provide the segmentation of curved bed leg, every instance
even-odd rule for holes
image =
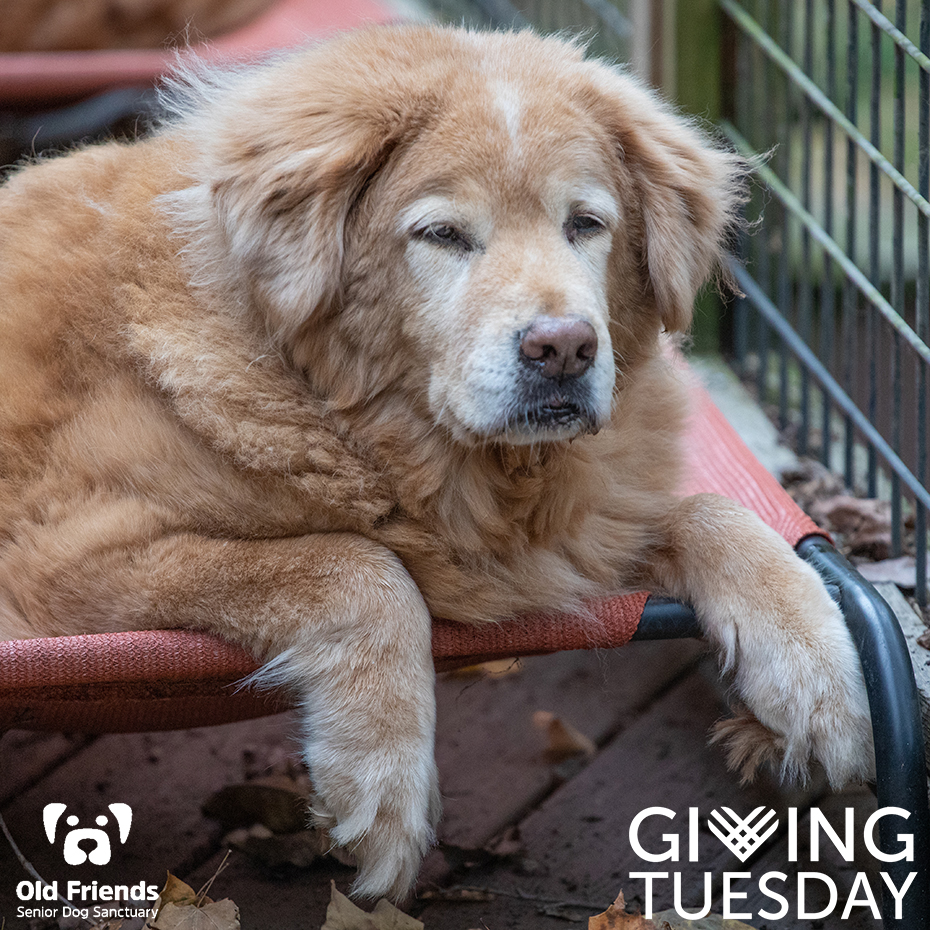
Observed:
[[[930,930],[930,810],[928,806],[927,775],[920,707],[907,645],[893,612],[879,594],[825,538],[812,535],[797,546],[798,553],[816,569],[839,601],[860,656],[870,702],[876,754],[876,792],[879,807],[899,807],[911,812],[903,832],[899,818],[882,818],[879,822],[879,847],[889,854],[899,851],[898,832],[914,834],[914,859],[882,863],[882,868],[899,889],[912,871],[917,873],[904,897],[900,916],[895,916],[895,903],[890,894],[883,895],[882,909],[884,930]]]

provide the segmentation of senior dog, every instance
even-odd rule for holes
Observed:
[[[586,59],[577,44],[524,32],[491,34],[413,25],[366,29],[257,67],[188,74],[172,91],[174,115],[145,142],[97,146],[23,167],[0,190],[0,630],[8,638],[174,627],[207,629],[244,646],[266,663],[260,679],[294,689],[303,708],[316,818],[360,860],[358,895],[405,894],[432,839],[440,808],[435,766],[431,614],[475,625],[525,612],[578,609],[585,597],[644,587],[692,602],[746,709],[726,725],[733,762],[751,765],[772,758],[791,777],[820,762],[834,785],[870,774],[871,740],[863,680],[843,619],[814,572],[754,516],[724,498],[675,496],[686,391],[662,345],[687,328],[696,289],[715,271],[745,189],[746,168],[620,69]]]

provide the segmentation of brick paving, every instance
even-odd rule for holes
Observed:
[[[426,860],[417,894],[402,906],[432,930],[570,930],[606,908],[622,888],[630,905],[644,907],[644,880],[629,878],[629,872],[680,872],[682,907],[696,910],[703,901],[705,872],[710,872],[715,912],[721,913],[724,872],[750,873],[733,881],[733,911],[752,913],[754,927],[850,930],[881,926],[862,906],[853,907],[847,920],[839,918],[860,870],[867,872],[876,894],[880,884],[866,850],[857,847],[858,862],[844,863],[828,841],[822,861],[788,861],[787,808],[799,808],[803,849],[808,807],[823,809],[842,836],[845,808],[854,806],[857,833],[875,802],[864,789],[832,796],[817,782],[802,790],[785,790],[766,777],[745,788],[725,769],[720,752],[707,744],[707,730],[725,711],[713,666],[694,642],[639,643],[611,652],[576,652],[525,660],[508,675],[439,676],[437,753],[446,808],[438,847]],[[282,766],[295,752],[296,720],[286,714],[224,726],[173,732],[89,737],[11,732],[0,741],[0,809],[25,855],[48,881],[161,886],[168,869],[197,888],[211,877],[227,853],[220,826],[202,813],[201,806],[217,790]],[[353,870],[332,860],[272,871],[233,849],[210,894],[236,901],[244,930],[318,930],[324,920],[331,882],[348,892]],[[689,808],[697,808],[702,822],[712,810],[728,807],[743,817],[759,805],[776,810],[780,828],[745,865],[702,827],[698,862],[645,862],[629,846],[631,820],[646,807],[667,807],[676,818],[649,817],[639,835],[644,849],[658,852],[668,847],[660,834],[681,833],[684,861]],[[125,846],[115,844],[109,865],[69,866],[63,862],[61,842],[51,846],[42,830],[42,809],[50,802],[63,802],[85,827],[114,800],[131,805],[135,817]],[[69,923],[18,917],[17,885],[30,879],[0,839],[0,914],[8,930],[57,930]],[[532,722],[536,711],[550,711],[595,741],[594,756],[554,760],[547,757],[544,734]],[[795,920],[797,872],[826,873],[837,886],[839,903],[832,918]],[[760,894],[759,879],[767,872],[783,872],[785,879],[769,885],[790,903],[786,918],[766,921],[758,911],[776,911],[778,901]],[[654,909],[673,907],[673,880],[655,879]],[[808,909],[815,913],[823,882],[808,880]]]

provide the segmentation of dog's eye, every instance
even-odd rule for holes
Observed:
[[[440,246],[453,248],[465,252],[471,252],[474,247],[470,238],[461,231],[450,225],[437,223],[428,226],[417,231],[417,235],[426,241]]]
[[[570,217],[565,226],[565,233],[570,242],[574,242],[577,238],[596,234],[602,231],[606,228],[604,223],[595,215],[581,213],[583,214],[575,214]]]

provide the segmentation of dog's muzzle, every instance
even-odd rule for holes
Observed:
[[[597,431],[597,418],[590,380],[587,376],[595,361],[598,345],[597,335],[592,325],[584,319],[541,316],[537,318],[527,329],[518,335],[519,370],[516,403],[509,420],[510,432],[516,432],[527,438],[562,438],[580,433]]]

